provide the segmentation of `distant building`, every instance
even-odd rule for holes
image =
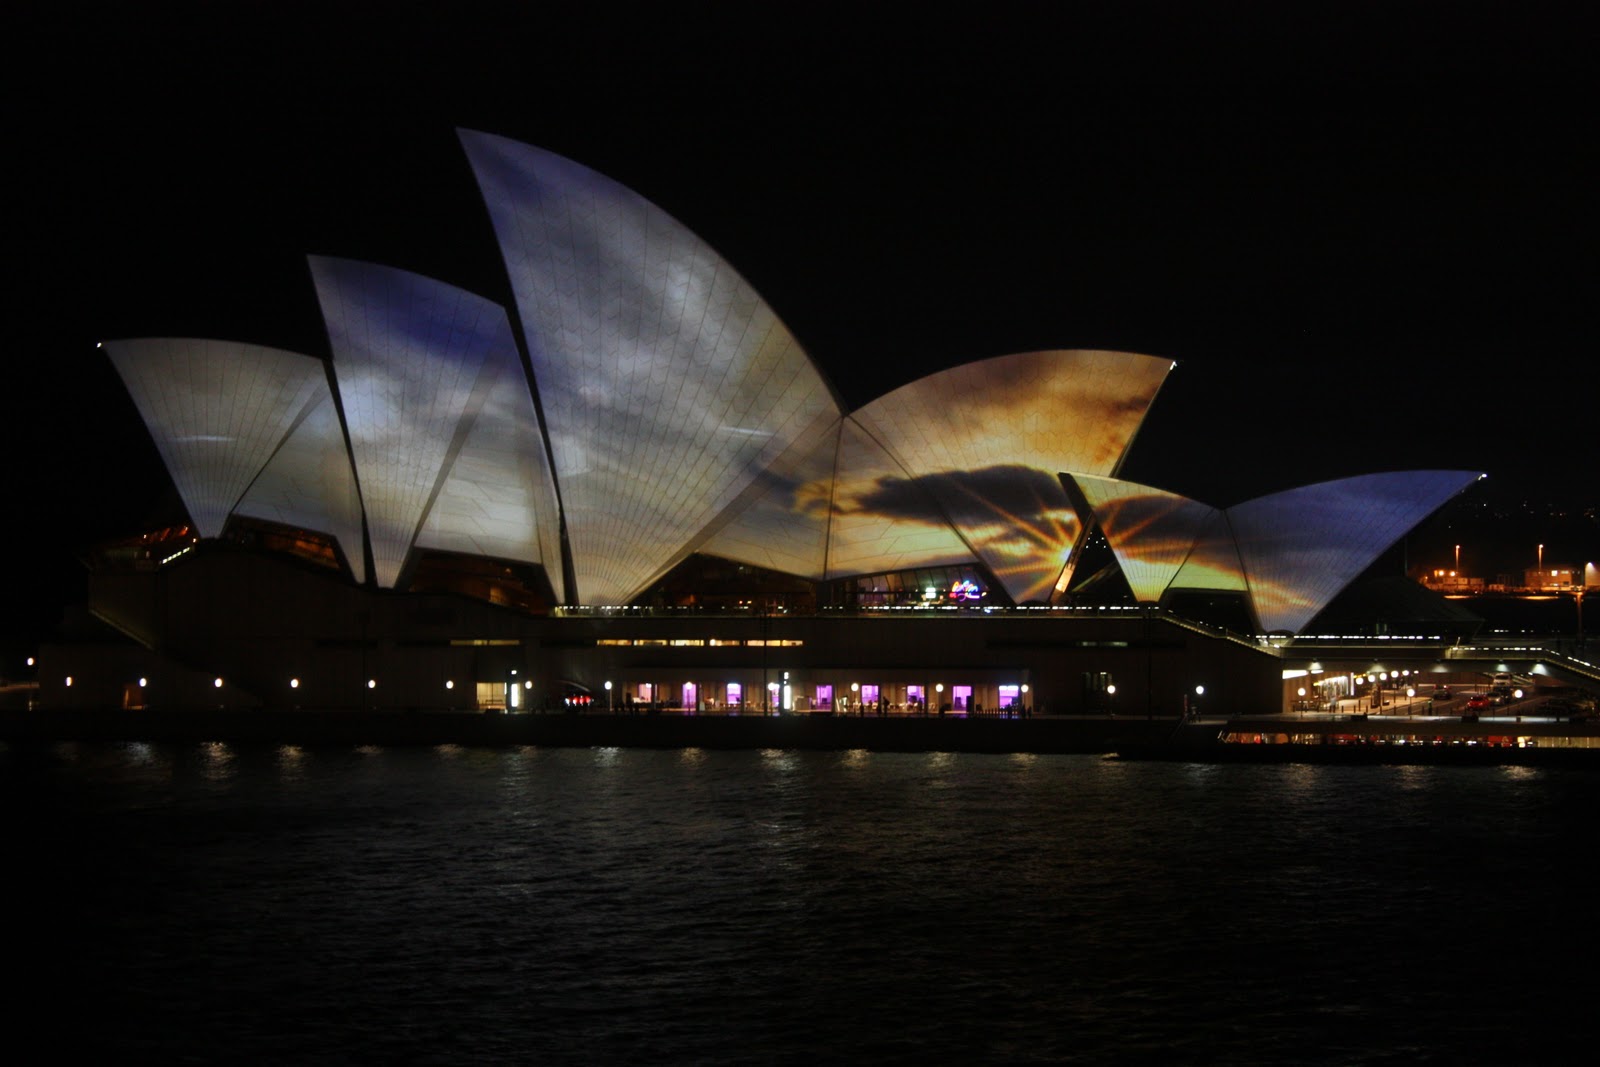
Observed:
[[[1569,592],[1582,586],[1584,582],[1584,573],[1581,568],[1565,565],[1537,567],[1523,572],[1522,581],[1523,588],[1543,592]]]
[[[1440,568],[1425,572],[1420,577],[1420,583],[1432,590],[1445,594],[1476,594],[1485,591],[1485,580],[1481,577],[1470,576],[1462,572]]]

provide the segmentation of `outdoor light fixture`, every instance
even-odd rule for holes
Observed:
[[[291,678],[289,682],[290,688],[295,689],[299,688],[300,682],[298,678]]]
[[[213,682],[214,688],[221,688],[224,683],[223,679],[220,677],[216,677]]]
[[[147,685],[147,678],[141,676],[138,680],[138,686],[141,688],[145,688]]]
[[[453,680],[447,680],[445,683],[445,688],[448,690],[453,690],[454,686]]]
[[[71,687],[73,684],[73,680],[72,676],[66,676],[64,680],[65,687]]]
[[[375,689],[376,685],[376,679],[369,679],[366,684],[366,687],[370,690]]]
[[[1195,685],[1195,693],[1198,697],[1204,695],[1205,689],[1203,685]]]

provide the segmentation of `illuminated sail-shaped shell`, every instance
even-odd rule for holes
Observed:
[[[831,578],[973,562],[975,557],[928,491],[852,418],[845,420],[839,446],[838,469],[832,492],[827,576]]]
[[[782,322],[743,278],[679,221],[619,183],[555,154],[495,136],[463,130],[461,138],[486,202],[509,274],[546,422],[580,602],[623,603],[683,557],[766,469],[824,416],[840,416],[831,391]]]
[[[309,400],[301,416],[236,508],[237,513],[300,528],[328,533],[336,538],[357,582],[365,580],[365,569],[359,496],[337,411],[324,377],[324,387]]]
[[[832,495],[842,420],[824,417],[810,432],[801,435],[786,453],[773,462],[729,508],[724,520],[700,546],[699,551],[817,580],[825,577]]]
[[[519,359],[507,350],[508,357],[486,366],[478,386],[478,400],[468,406],[470,423],[416,539],[420,547],[543,564],[558,598],[563,588],[559,535],[559,515],[550,472],[528,384]]]
[[[349,260],[313,256],[311,266],[334,357],[333,362],[367,520],[376,582],[392,588],[415,542],[465,551],[487,551],[517,559],[542,561],[541,542],[555,544],[557,522],[537,436],[537,422],[505,310],[481,297],[412,273]],[[551,567],[552,577],[559,589],[559,567]]]
[[[1142,603],[1158,603],[1190,555],[1202,531],[1215,521],[1217,509],[1177,494],[1121,480],[1075,475],[1070,477],[1082,493],[1107,540],[1136,599]]]
[[[1306,486],[1252,500],[1229,509],[1226,514],[1237,543],[1258,619],[1266,632],[1297,632],[1387,549],[1421,521],[1480,477],[1476,472],[1434,470],[1365,475]]]
[[[1170,360],[1121,352],[1065,350],[1022,353],[969,363],[914,381],[870,403],[853,416],[939,503],[962,536],[1017,602],[1048,599],[1081,530],[1081,524],[1058,477],[1061,472],[1113,475],[1172,364]]]
[[[262,346],[226,341],[183,338],[158,338],[107,342],[103,345],[138,408],[198,532],[205,537],[219,537],[230,514],[314,397],[327,392],[324,364],[312,357]]]
[[[1244,570],[1226,512],[1217,509],[1203,520],[1192,550],[1169,585],[1169,590],[1244,592],[1249,589]]]

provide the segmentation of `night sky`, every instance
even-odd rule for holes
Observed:
[[[159,516],[172,491],[134,408],[94,341],[148,335],[215,336],[327,355],[306,254],[375,259],[512,303],[486,214],[453,131],[466,126],[561,152],[641,192],[700,234],[756,286],[853,406],[921,375],[973,359],[1038,348],[1114,348],[1177,359],[1121,474],[1221,506],[1309,482],[1381,470],[1432,467],[1484,470],[1503,492],[1596,501],[1600,491],[1593,325],[1597,301],[1594,20],[1577,4],[1215,4],[1001,5],[1001,16],[932,16],[925,6],[676,4],[656,13],[553,14],[533,6],[357,4],[139,4],[114,15],[7,13],[8,82],[12,354],[5,430],[8,550],[40,563],[16,591],[7,631],[50,614],[76,549]]]

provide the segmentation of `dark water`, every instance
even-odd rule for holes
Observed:
[[[69,745],[0,751],[9,836],[10,970],[26,983],[13,1018],[43,1028],[49,1050],[114,1054],[129,1062],[700,1063],[902,1062],[1441,1063],[1572,1062],[1594,1007],[1594,886],[1586,863],[1600,776],[1561,770],[1128,764],[1087,757],[528,749],[315,750]]]

